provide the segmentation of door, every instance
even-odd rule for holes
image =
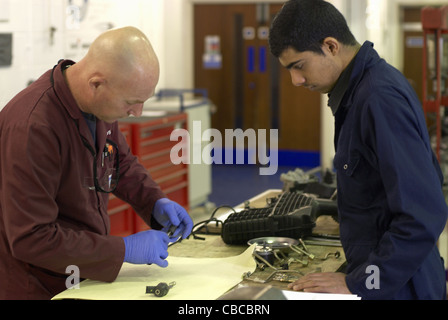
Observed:
[[[289,72],[280,65],[277,59],[270,54],[268,42],[268,30],[273,17],[281,8],[281,4],[243,4],[239,5],[211,4],[196,4],[194,8],[195,60],[195,87],[208,89],[209,97],[217,107],[212,117],[212,127],[224,133],[224,129],[279,129],[279,150],[320,151],[320,95],[292,85]]]

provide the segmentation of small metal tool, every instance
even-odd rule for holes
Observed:
[[[173,282],[172,282],[168,284],[164,282],[162,282],[157,285],[158,286],[147,286],[146,289],[146,294],[153,294],[158,297],[162,297],[168,294],[169,290],[177,283]]]
[[[293,282],[289,280],[288,280],[293,274],[297,274],[301,276],[305,276],[302,272],[294,270],[275,270],[265,279],[261,279],[257,277],[253,278],[251,278],[252,273],[248,272],[243,274],[243,280],[254,281],[252,282],[261,283],[267,283],[273,280],[275,280],[285,282]]]
[[[341,255],[339,251],[337,251],[333,253],[332,252],[328,253],[322,258],[319,259],[323,260],[327,260],[330,256],[334,256],[336,260],[337,259],[341,256],[339,255]]]
[[[177,226],[173,225],[171,225],[167,232],[167,235],[170,237],[172,237],[174,234],[177,228]]]
[[[297,246],[295,246],[291,245],[290,248],[294,251],[298,253],[301,253],[307,256],[312,260],[316,257],[312,254],[302,249]]]
[[[303,248],[306,252],[309,252],[307,247],[303,240],[301,238],[297,241],[299,241]]]

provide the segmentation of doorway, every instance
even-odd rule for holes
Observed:
[[[225,129],[278,129],[280,151],[294,151],[318,153],[320,149],[320,94],[292,86],[289,74],[270,53],[268,42],[269,27],[274,16],[281,8],[282,4],[194,4],[194,52],[195,88],[207,88],[210,98],[217,107],[212,117],[212,127],[223,133]]]

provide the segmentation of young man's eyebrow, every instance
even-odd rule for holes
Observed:
[[[300,59],[294,62],[292,62],[285,67],[285,68],[289,70],[290,69],[295,65],[303,60],[304,59]]]

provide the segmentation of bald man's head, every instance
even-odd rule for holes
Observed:
[[[139,29],[132,27],[125,27],[123,28],[110,30],[100,35],[92,44],[85,58],[107,69],[110,65],[115,69],[120,68],[124,71],[134,68],[141,68],[146,67],[151,69],[158,68],[158,59],[149,40]]]
[[[140,115],[143,103],[153,95],[159,79],[159,62],[150,41],[139,29],[132,27],[126,27],[107,31],[99,36],[91,45],[87,54],[82,60],[67,70],[67,80],[81,110],[95,115],[99,118],[110,122],[129,115]],[[125,114],[117,114],[118,110],[113,110],[113,106],[109,100],[113,97],[117,103],[121,102],[130,106],[136,110],[128,109]],[[107,108],[103,105],[107,100],[110,106],[110,114],[107,114]],[[124,99],[119,101],[116,99]]]

